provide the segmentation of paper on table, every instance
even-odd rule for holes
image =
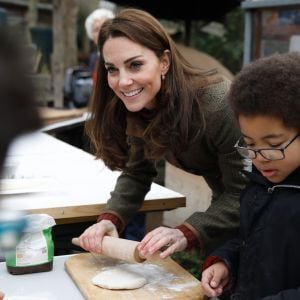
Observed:
[[[31,296],[6,296],[5,295],[4,300],[54,300],[54,298],[53,297],[43,296],[33,296],[29,295]]]
[[[56,181],[52,178],[24,178],[20,179],[4,179],[0,180],[0,194],[12,194],[31,193],[35,193],[48,191],[53,190],[56,185]]]

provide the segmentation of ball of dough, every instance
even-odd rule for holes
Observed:
[[[92,283],[103,288],[108,289],[114,290],[123,289],[136,289],[141,287],[147,283],[147,280],[139,274],[131,271],[125,270],[119,267],[115,267],[101,272],[92,278]]]

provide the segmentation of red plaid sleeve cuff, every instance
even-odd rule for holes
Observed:
[[[223,260],[216,256],[208,256],[205,260],[202,267],[202,271],[203,271],[212,265],[218,262],[224,261]]]
[[[98,216],[100,217],[97,218],[97,222],[100,222],[102,220],[110,220],[116,227],[118,232],[120,233],[122,231],[123,227],[123,225],[121,219],[117,216],[113,214],[109,213],[104,213]]]
[[[186,250],[189,250],[197,246],[199,246],[199,241],[197,237],[192,230],[191,230],[186,226],[182,224],[174,228],[181,230],[187,240],[188,245],[187,246]]]

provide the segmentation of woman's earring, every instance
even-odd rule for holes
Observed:
[[[162,74],[161,77],[162,81],[166,80],[165,79],[165,74]]]

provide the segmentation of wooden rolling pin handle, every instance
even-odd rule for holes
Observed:
[[[102,242],[102,249],[101,254],[104,255],[115,258],[127,261],[136,262],[142,262],[146,260],[146,258],[141,256],[137,248],[139,242],[123,239],[113,237],[109,236],[104,236]],[[79,239],[77,238],[73,238],[72,243],[80,247]],[[97,253],[92,253],[95,254]]]

